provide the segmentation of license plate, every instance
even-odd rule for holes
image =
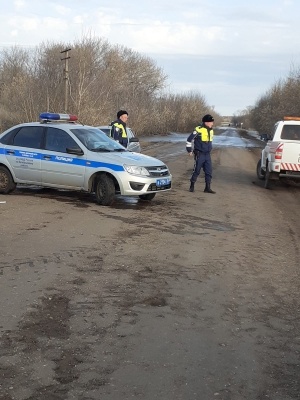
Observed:
[[[170,179],[168,178],[164,178],[166,179],[157,179],[156,182],[156,186],[158,187],[162,186],[166,186],[170,184]]]

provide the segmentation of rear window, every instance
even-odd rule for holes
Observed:
[[[43,135],[44,127],[42,126],[24,126],[20,128],[20,129],[16,134],[13,139],[13,143],[11,143],[11,145],[21,147],[40,149],[43,139]]]
[[[5,144],[3,145],[11,144],[13,140],[13,138],[17,132],[22,128],[19,127],[17,128],[16,128],[12,130],[5,135],[1,138],[0,143]]]
[[[281,134],[281,139],[289,140],[293,140],[300,141],[300,125],[284,125]]]

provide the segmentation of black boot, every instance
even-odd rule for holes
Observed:
[[[217,193],[210,188],[210,184],[206,183],[206,185],[204,191],[205,193],[209,193],[214,194]]]
[[[190,192],[194,192],[194,182],[191,181],[189,190]]]

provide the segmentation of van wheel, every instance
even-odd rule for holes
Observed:
[[[3,166],[0,166],[0,193],[3,194],[7,194],[14,190],[16,186],[15,182],[14,182],[11,174],[7,168]]]
[[[263,180],[265,179],[266,172],[261,168],[261,159],[260,159],[257,164],[257,171],[256,169],[258,179]]]
[[[142,200],[150,201],[155,197],[156,193],[148,193],[150,194],[141,195],[138,197]]]
[[[115,195],[115,186],[113,180],[108,175],[104,174],[103,174],[98,177],[96,182],[95,189],[96,200],[98,204],[105,206],[111,205],[113,203]]]

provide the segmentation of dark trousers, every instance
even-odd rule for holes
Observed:
[[[119,141],[120,144],[126,148],[127,148],[128,144],[128,138],[120,138]]]
[[[200,173],[201,169],[202,168],[205,174],[205,182],[210,185],[212,177],[212,165],[210,153],[196,152],[194,152],[194,158],[195,160],[193,173],[191,177],[191,182],[196,182],[197,179]]]

